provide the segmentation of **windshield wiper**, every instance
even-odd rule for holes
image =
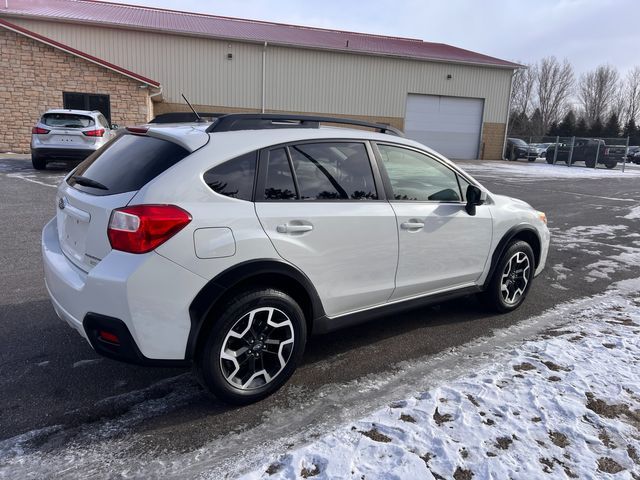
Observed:
[[[106,186],[101,183],[86,177],[85,177],[77,175],[71,177],[75,182],[79,184],[84,186],[91,187],[103,190],[110,190]]]

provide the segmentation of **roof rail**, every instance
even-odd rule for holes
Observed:
[[[291,114],[268,114],[240,113],[238,114],[229,114],[218,117],[207,129],[207,133],[244,130],[261,129],[292,128],[319,128],[320,123],[329,123],[350,125],[371,128],[377,130],[382,133],[388,133],[399,136],[405,136],[400,130],[387,124],[369,122],[345,118],[322,116]]]

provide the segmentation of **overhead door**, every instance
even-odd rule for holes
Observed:
[[[405,136],[420,142],[446,156],[455,159],[473,159],[478,158],[484,101],[484,99],[428,95],[409,94],[407,98],[405,122]]]

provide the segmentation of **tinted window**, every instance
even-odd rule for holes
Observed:
[[[85,128],[94,125],[94,121],[91,117],[82,115],[63,113],[47,113],[42,118],[41,122],[48,126],[66,128]]]
[[[318,143],[297,145],[289,147],[301,200],[348,200],[377,199],[377,195],[372,172],[367,152],[364,143]]]
[[[409,149],[386,145],[378,145],[384,166],[391,183],[394,199],[399,200],[428,201],[460,201],[461,197],[456,173],[428,156]]]
[[[297,198],[296,191],[288,159],[287,154],[284,148],[269,151],[266,170],[267,170],[264,197],[267,200],[289,200]]]
[[[211,169],[204,174],[204,180],[211,189],[220,194],[233,198],[251,201],[252,197],[256,164],[256,153],[252,152],[230,160],[229,160]]]
[[[178,145],[171,142],[151,137],[126,134],[118,137],[90,156],[78,166],[73,175],[67,182],[76,189],[97,195],[109,195],[138,190],[147,183],[178,162],[189,154],[187,150]],[[85,185],[81,185],[72,177],[81,176],[103,185],[106,190]]]

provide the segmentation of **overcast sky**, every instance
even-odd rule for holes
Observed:
[[[552,55],[570,60],[578,74],[605,63],[615,66],[624,74],[628,69],[640,64],[640,0],[365,0],[127,0],[120,2],[238,17],[381,34],[411,37],[434,42],[445,43],[512,61],[534,62],[545,56]]]

